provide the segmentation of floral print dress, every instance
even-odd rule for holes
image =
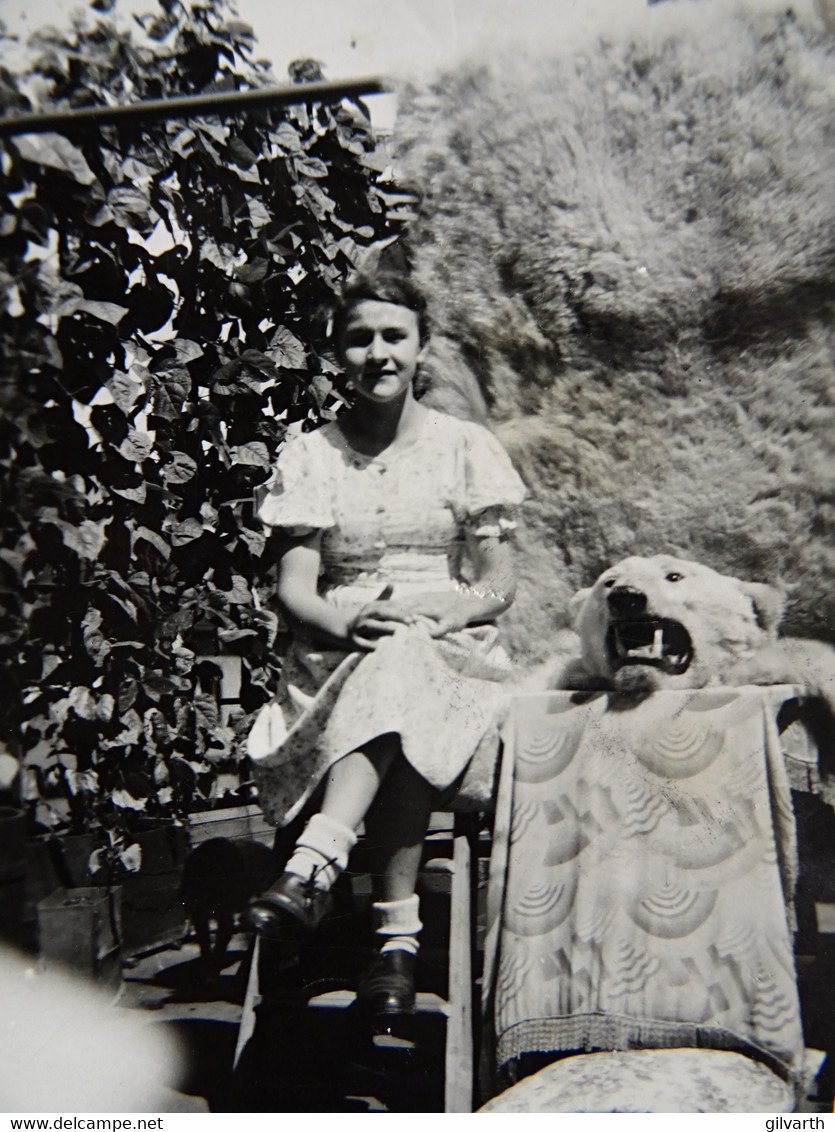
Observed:
[[[499,443],[484,427],[428,410],[413,442],[371,458],[351,449],[335,422],[289,440],[279,458],[271,488],[258,514],[266,524],[297,536],[322,531],[319,593],[328,601],[357,612],[391,586],[391,600],[419,593],[453,591],[467,577],[468,547],[482,537],[502,537],[513,527],[512,510],[524,497],[524,486]],[[326,649],[298,634],[287,651],[275,699],[260,712],[247,742],[264,814],[282,826],[302,811],[331,765],[381,735],[397,733],[405,757],[426,780],[442,791],[460,779],[497,713],[510,667],[494,624],[486,622],[433,639],[423,627],[405,626],[381,640],[373,652]]]

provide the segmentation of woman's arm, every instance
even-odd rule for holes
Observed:
[[[497,536],[474,538],[471,553],[475,573],[473,581],[459,588],[463,600],[473,602],[473,615],[470,620],[491,620],[511,606],[516,595],[516,577],[513,550],[509,542]]]
[[[471,553],[474,575],[470,584],[460,584],[457,592],[430,593],[403,600],[403,604],[420,617],[428,618],[435,623],[431,630],[432,636],[438,637],[476,623],[490,621],[510,606],[515,596],[516,583],[511,546],[499,537],[490,536],[475,539]]]
[[[338,647],[348,647],[350,614],[323,600],[318,594],[318,580],[321,561],[320,550],[321,533],[316,532],[293,543],[282,555],[279,566],[278,597],[284,611],[294,628],[302,627],[317,639],[322,638],[327,642]]]
[[[342,610],[322,598],[318,592],[318,581],[321,562],[320,547],[321,534],[317,532],[295,542],[282,555],[279,568],[278,598],[291,623],[304,628],[308,634],[336,648],[352,649],[356,648],[373,649],[378,638],[390,634],[400,625],[414,621],[413,613],[384,600],[368,604],[358,613]]]

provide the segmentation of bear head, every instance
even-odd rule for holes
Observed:
[[[719,573],[703,565],[668,555],[629,557],[604,571],[593,585],[575,595],[572,604],[574,626],[582,641],[582,666],[591,678],[623,692],[697,687],[726,682],[732,670],[775,641],[783,606],[783,595],[773,586],[746,582]]]

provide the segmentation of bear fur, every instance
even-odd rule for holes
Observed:
[[[783,593],[772,585],[747,582],[721,574],[699,563],[664,554],[651,557],[629,557],[604,571],[593,585],[576,593],[570,608],[576,634],[573,651],[563,638],[559,652],[536,675],[530,687],[646,693],[662,689],[689,689],[709,686],[788,683],[804,685],[810,699],[821,701],[835,727],[835,650],[822,642],[777,636],[783,608]]]

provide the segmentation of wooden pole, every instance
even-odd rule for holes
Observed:
[[[253,109],[313,102],[332,103],[365,95],[391,92],[391,85],[376,77],[364,77],[342,81],[317,81],[239,91],[217,92],[132,103],[116,106],[96,106],[38,113],[10,114],[0,119],[0,138],[23,134],[53,131],[67,133],[107,125],[118,125],[126,122],[186,118],[204,115],[245,113]]]

